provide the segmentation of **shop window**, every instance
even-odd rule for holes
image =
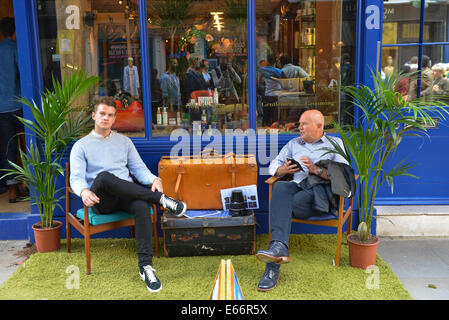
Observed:
[[[447,23],[449,11],[449,3],[446,1],[438,1],[434,2],[426,1],[425,14],[425,27],[427,27],[429,36],[426,39],[426,33],[425,31],[424,42],[449,42],[449,38],[447,26]]]
[[[45,6],[39,7],[38,14],[39,32],[45,88],[52,89],[51,76],[61,79],[74,68],[81,68],[93,75],[98,75],[101,80],[99,86],[93,91],[81,98],[81,102],[87,105],[94,103],[99,96],[114,96],[118,107],[117,118],[113,129],[131,136],[144,136],[145,129],[143,99],[139,19],[137,1],[75,0],[56,0],[54,1],[45,1]]]
[[[416,1],[393,1],[391,3],[384,1],[383,32],[383,44],[410,43],[414,43],[418,42],[419,38],[420,3],[420,0]]]
[[[449,6],[447,3],[425,1],[424,21],[420,21],[421,1],[415,1],[408,3],[399,2],[391,3],[384,3],[383,47],[381,60],[382,64],[381,70],[384,75],[388,75],[395,71],[400,72],[411,72],[421,70],[419,74],[412,75],[407,84],[407,99],[411,100],[418,95],[427,95],[431,93],[432,83],[440,76],[439,72],[432,72],[432,68],[444,68],[441,75],[446,78],[449,76],[449,47],[447,25],[448,10]],[[439,45],[445,41],[448,45]],[[418,89],[418,78],[421,84]],[[401,90],[405,91],[405,87],[401,86]],[[421,25],[423,33],[421,36]],[[419,41],[422,35],[422,42]],[[436,42],[440,44],[431,44]]]
[[[256,0],[256,51],[257,75],[257,126],[272,132],[297,134],[299,117],[304,110],[313,108],[321,111],[325,118],[325,128],[327,132],[334,132],[333,122],[352,123],[353,111],[340,90],[341,86],[352,84],[354,80],[355,15],[356,6],[354,1],[280,1]]]
[[[210,128],[222,131],[226,129],[240,129],[244,130],[248,128],[248,69],[247,42],[247,13],[246,0],[183,1],[147,0],[149,42],[151,65],[151,104],[153,129],[152,136],[167,136],[175,129],[181,128],[193,135]]]

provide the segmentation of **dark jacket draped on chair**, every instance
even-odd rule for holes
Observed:
[[[346,198],[350,198],[355,194],[356,188],[356,183],[353,168],[346,164],[329,160],[321,160],[315,165],[327,169],[327,174],[330,180],[326,180],[316,175],[310,175],[299,183],[299,186],[303,189],[313,189],[314,197],[314,209],[325,214],[331,213],[337,216],[338,204],[338,196],[342,196]]]

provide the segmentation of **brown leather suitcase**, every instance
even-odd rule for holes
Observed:
[[[200,155],[171,157],[167,156],[162,157],[158,166],[158,174],[162,181],[165,195],[184,201],[187,205],[187,209],[223,209],[221,199],[220,189],[224,189],[248,185],[257,185],[257,163],[254,155],[238,155],[231,153],[224,155],[220,155],[213,151],[205,150]]]

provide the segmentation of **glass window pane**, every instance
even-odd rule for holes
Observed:
[[[334,130],[332,123],[336,121],[351,122],[353,112],[347,103],[341,104],[340,86],[353,83],[354,70],[355,22],[356,7],[354,1],[303,1],[277,2],[266,0],[256,0],[256,59],[258,71],[257,80],[257,122],[259,127],[284,133],[297,134],[299,117],[304,110],[312,108],[319,109],[324,115],[327,132]]]
[[[418,46],[400,46],[396,47],[384,47],[382,50],[382,70],[383,76],[387,76],[394,72],[407,73],[418,70],[418,58],[419,50]],[[432,71],[432,68],[437,68],[441,70],[441,75],[448,76],[447,69],[443,53],[447,46],[435,45],[423,47],[423,51],[421,75],[421,95],[428,95],[432,94],[432,89],[437,76],[439,77],[440,74]],[[403,80],[397,90],[410,101],[417,97],[418,91],[418,75],[416,74]],[[435,60],[429,58],[433,56]]]
[[[152,88],[153,136],[168,136],[174,129],[183,128],[191,134],[198,134],[209,128],[221,130],[230,129],[248,129],[248,84],[247,33],[247,14],[246,1],[227,1],[223,0],[207,1],[171,1],[172,7],[168,10],[169,2],[158,0],[148,0],[148,28],[152,75]]]
[[[420,1],[400,0],[393,0],[389,1],[384,1],[383,34],[383,44],[410,43],[415,43],[419,41],[420,19]],[[426,26],[425,33],[428,39],[430,35],[428,27]]]
[[[449,11],[449,3],[446,1],[426,1],[425,16],[425,29],[424,42],[448,42],[449,40],[447,23]]]
[[[92,104],[99,96],[114,96],[118,106],[117,117],[113,129],[131,136],[144,136],[144,112],[141,85],[142,74],[141,65],[140,36],[138,10],[137,1],[74,0],[45,1],[45,6],[38,10],[39,28],[42,61],[44,76],[44,86],[51,89],[51,79],[52,75],[59,79],[75,68],[80,68],[100,77],[101,81],[96,91],[81,98],[85,104]]]

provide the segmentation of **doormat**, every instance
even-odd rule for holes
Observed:
[[[222,259],[232,259],[233,266],[238,272],[240,285],[246,300],[404,300],[413,299],[383,259],[377,255],[375,267],[366,271],[349,266],[348,247],[344,239],[340,266],[334,266],[336,243],[336,235],[303,235],[290,236],[290,263],[282,265],[280,277],[276,288],[268,292],[257,292],[257,286],[266,266],[257,260],[254,255],[222,256],[207,256],[159,258],[153,257],[153,267],[163,286],[159,293],[150,293],[140,278],[137,263],[137,247],[135,239],[91,239],[91,255],[92,271],[91,275],[86,275],[84,244],[83,239],[72,239],[72,252],[67,254],[65,238],[61,241],[61,250],[51,253],[35,253],[19,267],[14,274],[0,286],[0,300],[28,299],[71,300],[208,300],[217,271],[217,266]],[[257,235],[257,250],[268,248],[268,235]]]

